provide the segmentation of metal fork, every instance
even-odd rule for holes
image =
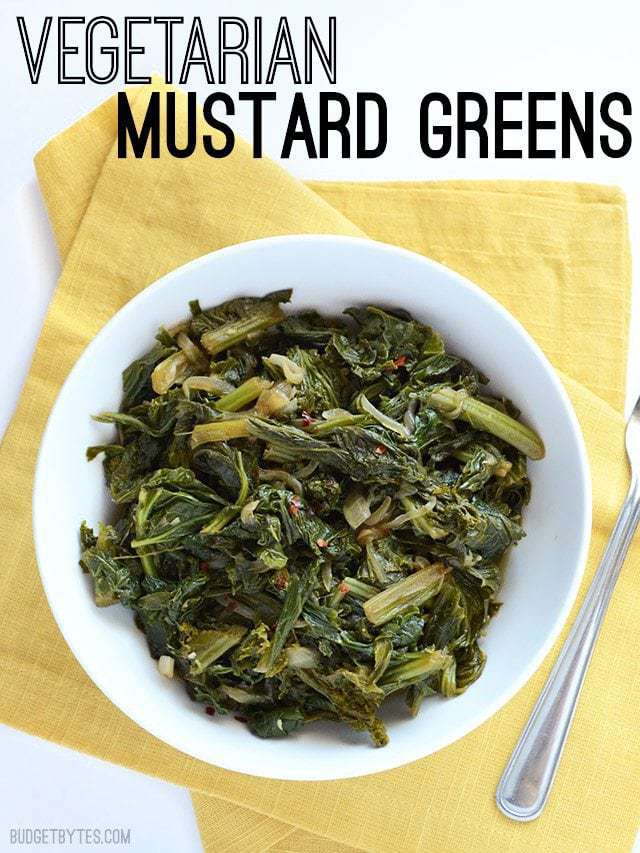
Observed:
[[[496,794],[497,805],[506,816],[519,821],[533,820],[541,814],[549,795],[576,708],[579,695],[609,601],[640,518],[640,398],[636,403],[627,425],[625,439],[627,454],[631,470],[631,481],[629,490],[593,580],[574,624],[499,783]]]

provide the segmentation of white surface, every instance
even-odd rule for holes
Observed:
[[[9,848],[9,830],[21,828],[77,828],[130,831],[130,844],[110,848],[161,853],[201,853],[201,845],[190,796],[187,790],[52,744],[0,725],[2,749],[2,779],[0,807],[0,850],[25,848]],[[63,847],[70,850],[87,849],[78,842]]]
[[[353,0],[351,4],[305,0],[303,13],[298,2],[279,2],[273,14],[338,15],[338,91],[379,90],[386,96],[390,113],[390,146],[384,157],[376,161],[291,159],[289,169],[309,178],[401,179],[476,178],[558,178],[620,184],[629,197],[633,246],[637,245],[640,191],[637,181],[637,140],[633,154],[623,160],[526,161],[425,160],[416,142],[417,106],[424,91],[476,89],[487,93],[497,89],[561,90],[620,89],[630,94],[637,112],[638,77],[637,58],[638,6],[633,0],[568,0],[540,0],[532,10],[501,0],[443,2],[439,0],[402,0],[391,7],[383,0]],[[29,84],[16,33],[15,14],[25,14],[36,22],[45,14],[87,14],[86,5],[78,1],[30,0],[28,14],[21,0],[3,0],[0,24],[4,121],[0,126],[0,230],[4,265],[0,304],[4,317],[20,318],[18,322],[4,324],[4,380],[0,389],[0,430],[10,417],[57,272],[54,248],[33,178],[32,155],[48,138],[109,94],[104,88]],[[42,822],[57,825],[73,813],[78,788],[84,788],[87,817],[119,799],[118,791],[128,773],[85,757],[79,764],[75,755],[32,738],[32,750],[26,751],[27,738],[0,728],[0,748],[4,769],[0,778],[0,812],[32,794]],[[131,798],[137,801],[139,825],[153,827],[160,810],[170,808],[166,800],[159,800],[155,781],[133,774]],[[258,0],[223,0],[213,10],[219,14],[270,14]],[[176,2],[139,0],[135,14],[181,14]],[[11,768],[21,766],[26,755],[30,772],[18,799],[12,799]],[[61,795],[54,805],[42,799],[36,779],[55,779]],[[182,794],[167,786],[175,800],[174,815],[189,838],[194,830],[181,808]],[[130,2],[111,0],[108,11],[113,17],[131,13]],[[187,14],[211,14],[211,4],[193,0]],[[164,836],[159,830],[151,842],[133,849],[158,850]],[[287,103],[289,87],[279,84],[281,103]],[[629,376],[635,392],[640,386],[640,372]],[[276,134],[274,130],[265,149],[273,154]],[[51,58],[45,74],[52,78]]]
[[[360,238],[305,236],[273,238],[226,248],[189,263],[150,286],[123,307],[95,337],[73,368],[54,406],[42,440],[34,488],[34,536],[40,571],[51,608],[65,639],[88,674],[111,701],[152,734],[186,753],[230,770],[281,779],[321,780],[375,773],[414,761],[455,741],[486,720],[512,697],[538,666],[557,637],[575,596],[583,571],[591,525],[591,488],[586,452],[578,424],[560,380],[537,345],[510,314],[482,290],[441,265],[405,250]],[[116,410],[121,396],[120,371],[144,352],[158,327],[169,327],[185,314],[185,293],[207,306],[248,293],[260,295],[282,287],[294,287],[292,302],[285,310],[315,309],[339,313],[354,303],[400,305],[441,332],[449,348],[481,367],[491,379],[490,391],[511,399],[546,442],[545,458],[529,465],[533,496],[525,514],[527,536],[509,556],[509,570],[502,591],[503,606],[482,643],[488,658],[482,678],[454,702],[433,701],[427,713],[413,717],[393,709],[385,712],[391,741],[384,749],[372,750],[366,736],[355,736],[335,725],[318,723],[285,740],[257,740],[232,718],[210,720],[186,695],[181,683],[164,679],[150,663],[144,636],[131,629],[131,614],[116,607],[96,611],[88,580],[77,571],[77,526],[85,518],[93,528],[113,511],[100,465],[87,465],[84,447],[108,443],[114,435],[112,426],[91,421],[87,413]],[[500,339],[500,352],[491,344]],[[116,662],[128,660],[125,670]]]

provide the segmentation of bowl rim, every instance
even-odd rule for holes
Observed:
[[[575,602],[584,573],[591,535],[592,511],[592,486],[587,452],[581,429],[570,399],[555,370],[539,346],[517,319],[499,302],[475,283],[443,264],[417,252],[369,238],[328,234],[303,234],[268,237],[245,241],[215,250],[181,265],[147,286],[128,301],[105,323],[83,350],[60,387],[50,411],[42,435],[36,461],[32,498],[32,528],[37,566],[49,606],[60,631],[70,650],[92,682],[114,706],[150,734],[179,751],[207,764],[246,775],[258,776],[248,769],[250,762],[213,761],[186,747],[179,736],[174,736],[155,723],[155,717],[140,712],[135,704],[111,689],[109,679],[92,666],[91,657],[65,617],[54,589],[52,573],[46,570],[47,556],[44,543],[38,533],[47,508],[40,485],[52,429],[53,415],[66,387],[116,321],[136,310],[140,304],[189,270],[206,265],[212,256],[241,254],[272,244],[289,245],[304,242],[312,244],[351,244],[419,261],[454,280],[460,288],[471,292],[507,322],[532,350],[561,401],[576,446],[582,498],[580,513],[582,525],[572,581],[563,603],[545,640],[518,676],[479,710],[458,726],[454,733],[436,737],[428,752],[409,758],[392,754],[373,769],[353,772],[347,762],[329,773],[323,770],[301,775],[296,764],[290,772],[258,777],[291,781],[325,781],[361,777],[384,772],[422,759],[459,740],[484,723],[508,703],[538,669],[557,640]]]

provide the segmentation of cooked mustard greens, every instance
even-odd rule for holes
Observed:
[[[241,297],[205,311],[193,301],[190,319],[158,334],[156,345],[123,372],[122,410],[97,417],[117,426],[118,439],[111,444],[88,449],[89,460],[103,453],[106,480],[117,509],[117,520],[94,533],[83,524],[81,565],[91,576],[98,606],[119,602],[132,610],[162,674],[181,676],[191,697],[212,712],[232,713],[260,737],[282,737],[317,719],[341,721],[369,733],[376,746],[388,742],[378,711],[385,697],[400,692],[414,715],[427,695],[458,695],[480,676],[486,659],[477,641],[497,609],[505,550],[523,536],[520,513],[530,494],[525,457],[542,458],[545,449],[537,434],[520,422],[511,403],[482,392],[486,379],[468,361],[446,352],[440,335],[403,312],[371,307],[349,309],[346,319],[328,319],[313,311],[284,316],[281,306],[292,294],[283,290],[261,298]]]

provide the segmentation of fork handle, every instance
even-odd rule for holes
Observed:
[[[497,805],[506,816],[518,821],[529,821],[539,816],[548,798],[575,711],[579,695],[609,601],[640,517],[640,487],[635,475],[610,538],[579,613],[498,785],[496,796]]]

